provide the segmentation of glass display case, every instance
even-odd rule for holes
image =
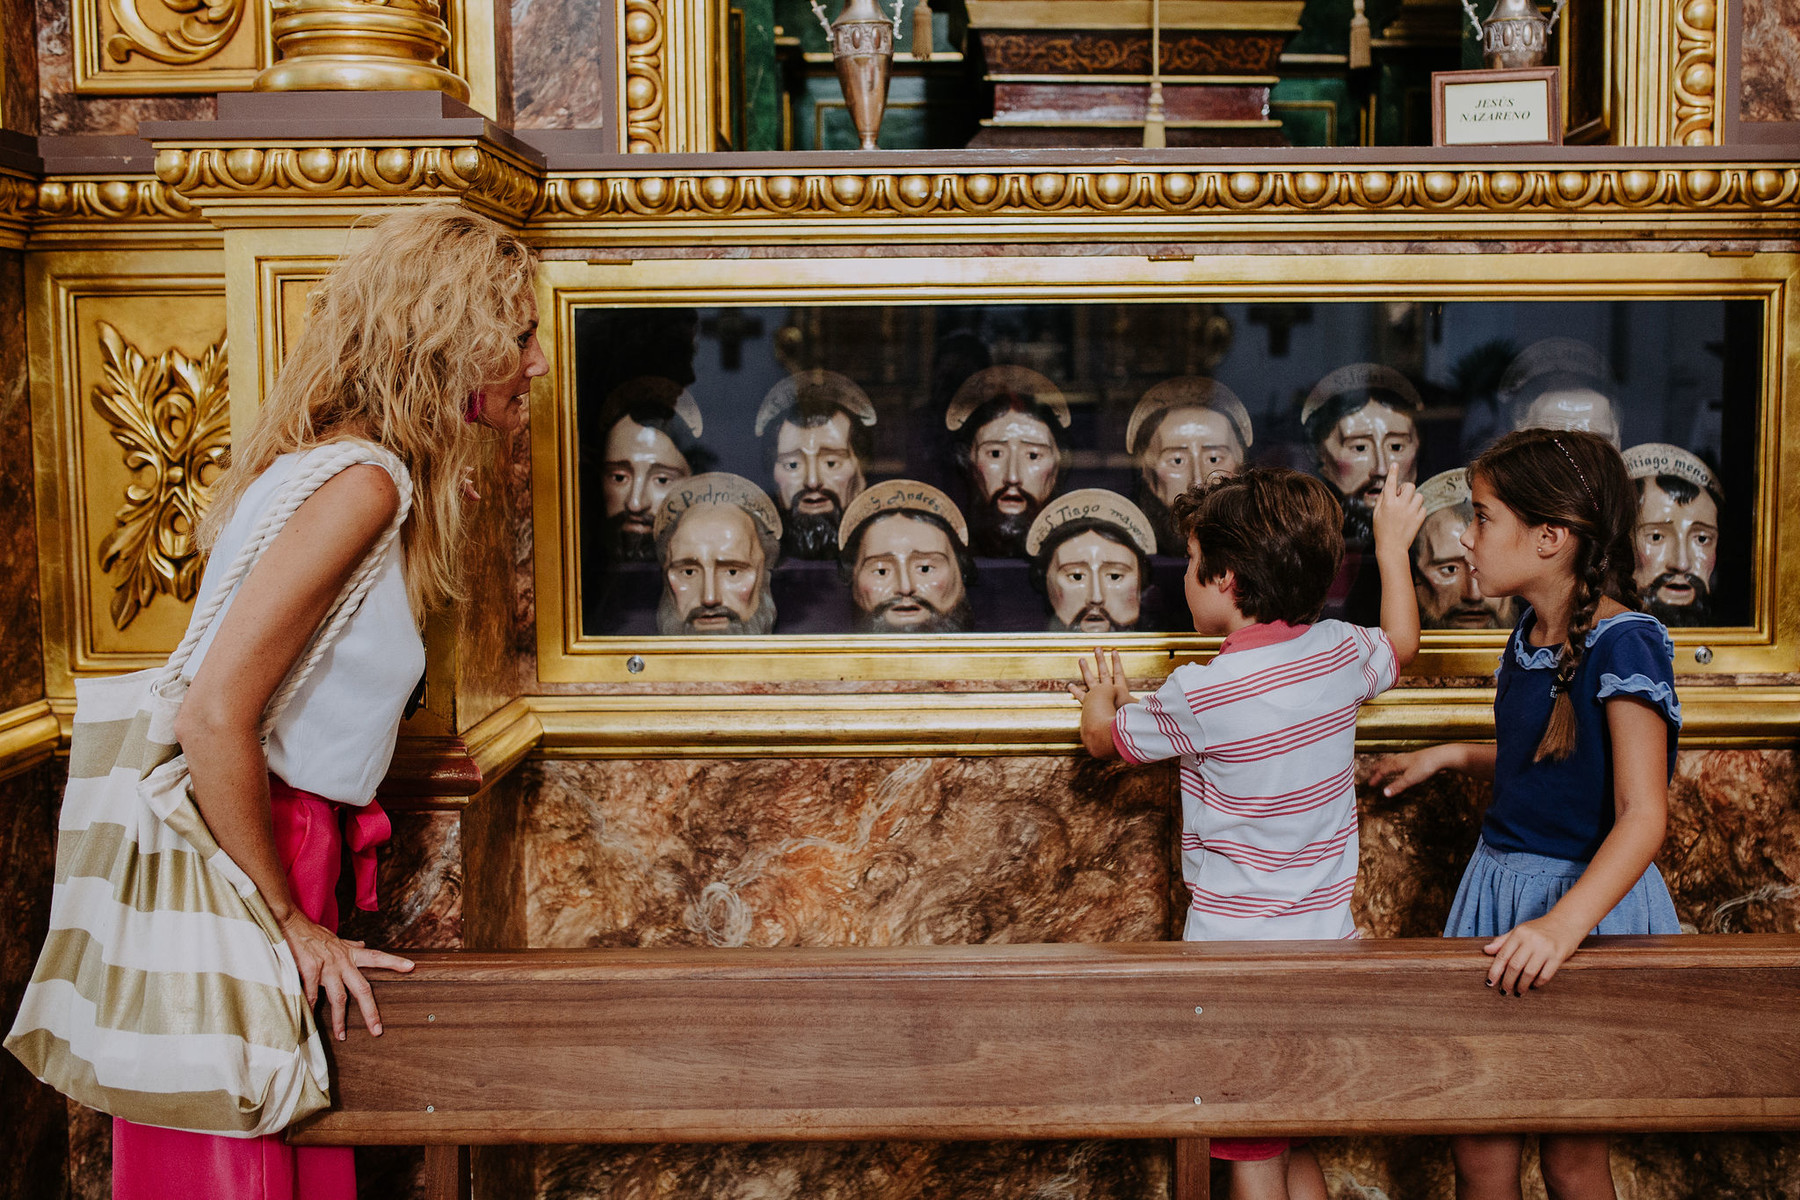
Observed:
[[[936,669],[950,679],[1032,678],[1100,637],[1147,658],[1203,652],[1183,602],[1184,545],[1168,523],[1168,505],[1187,487],[1249,464],[1280,464],[1319,475],[1343,506],[1346,553],[1324,615],[1376,624],[1380,602],[1368,522],[1373,495],[1390,473],[1422,486],[1431,515],[1414,548],[1414,581],[1428,633],[1422,674],[1484,675],[1514,612],[1469,580],[1459,537],[1470,513],[1461,468],[1499,435],[1526,426],[1593,430],[1620,445],[1639,487],[1638,578],[1647,606],[1673,628],[1704,631],[1707,661],[1761,646],[1761,670],[1780,669],[1793,650],[1770,599],[1773,467],[1780,450],[1784,258],[1739,262],[1676,254],[1527,257],[1405,256],[1245,256],[1166,265],[1137,258],[961,259],[662,264],[654,290],[613,277],[607,265],[549,263],[547,287],[558,318],[557,419],[539,426],[539,477],[566,508],[553,588],[540,590],[540,669],[570,679],[609,679],[627,657],[666,679],[907,678]]]

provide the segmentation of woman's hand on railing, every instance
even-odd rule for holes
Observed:
[[[373,1036],[381,1036],[382,1028],[372,989],[360,971],[366,968],[382,968],[404,973],[413,970],[413,962],[395,955],[369,949],[360,941],[342,939],[296,910],[280,924],[297,964],[308,1005],[315,1006],[322,989],[330,1007],[329,1025],[333,1039],[341,1042],[345,1037],[345,1017],[349,998],[354,996],[365,1025]]]

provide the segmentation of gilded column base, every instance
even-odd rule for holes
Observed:
[[[464,103],[471,97],[467,83],[436,63],[449,49],[450,36],[438,5],[430,0],[417,7],[376,5],[357,0],[277,0],[272,32],[283,59],[257,75],[253,88],[258,91],[327,90],[439,90]]]

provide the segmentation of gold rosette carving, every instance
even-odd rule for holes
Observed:
[[[117,577],[110,611],[115,627],[122,630],[160,593],[188,603],[196,595],[202,564],[193,536],[226,458],[229,442],[226,339],[222,338],[195,360],[172,348],[152,358],[127,342],[113,325],[98,322],[104,376],[93,390],[92,404],[124,451],[125,465],[132,475],[110,533],[101,542],[98,555],[100,570]]]

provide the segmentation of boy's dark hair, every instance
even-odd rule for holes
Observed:
[[[1197,485],[1176,499],[1171,508],[1171,523],[1184,544],[1197,543],[1199,578],[1211,581],[1227,571],[1234,573],[1236,605],[1244,615],[1260,622],[1281,620],[1290,624],[1310,623],[1318,618],[1340,566],[1344,549],[1342,508],[1327,486],[1320,479],[1288,468],[1256,466],[1208,485]]]

